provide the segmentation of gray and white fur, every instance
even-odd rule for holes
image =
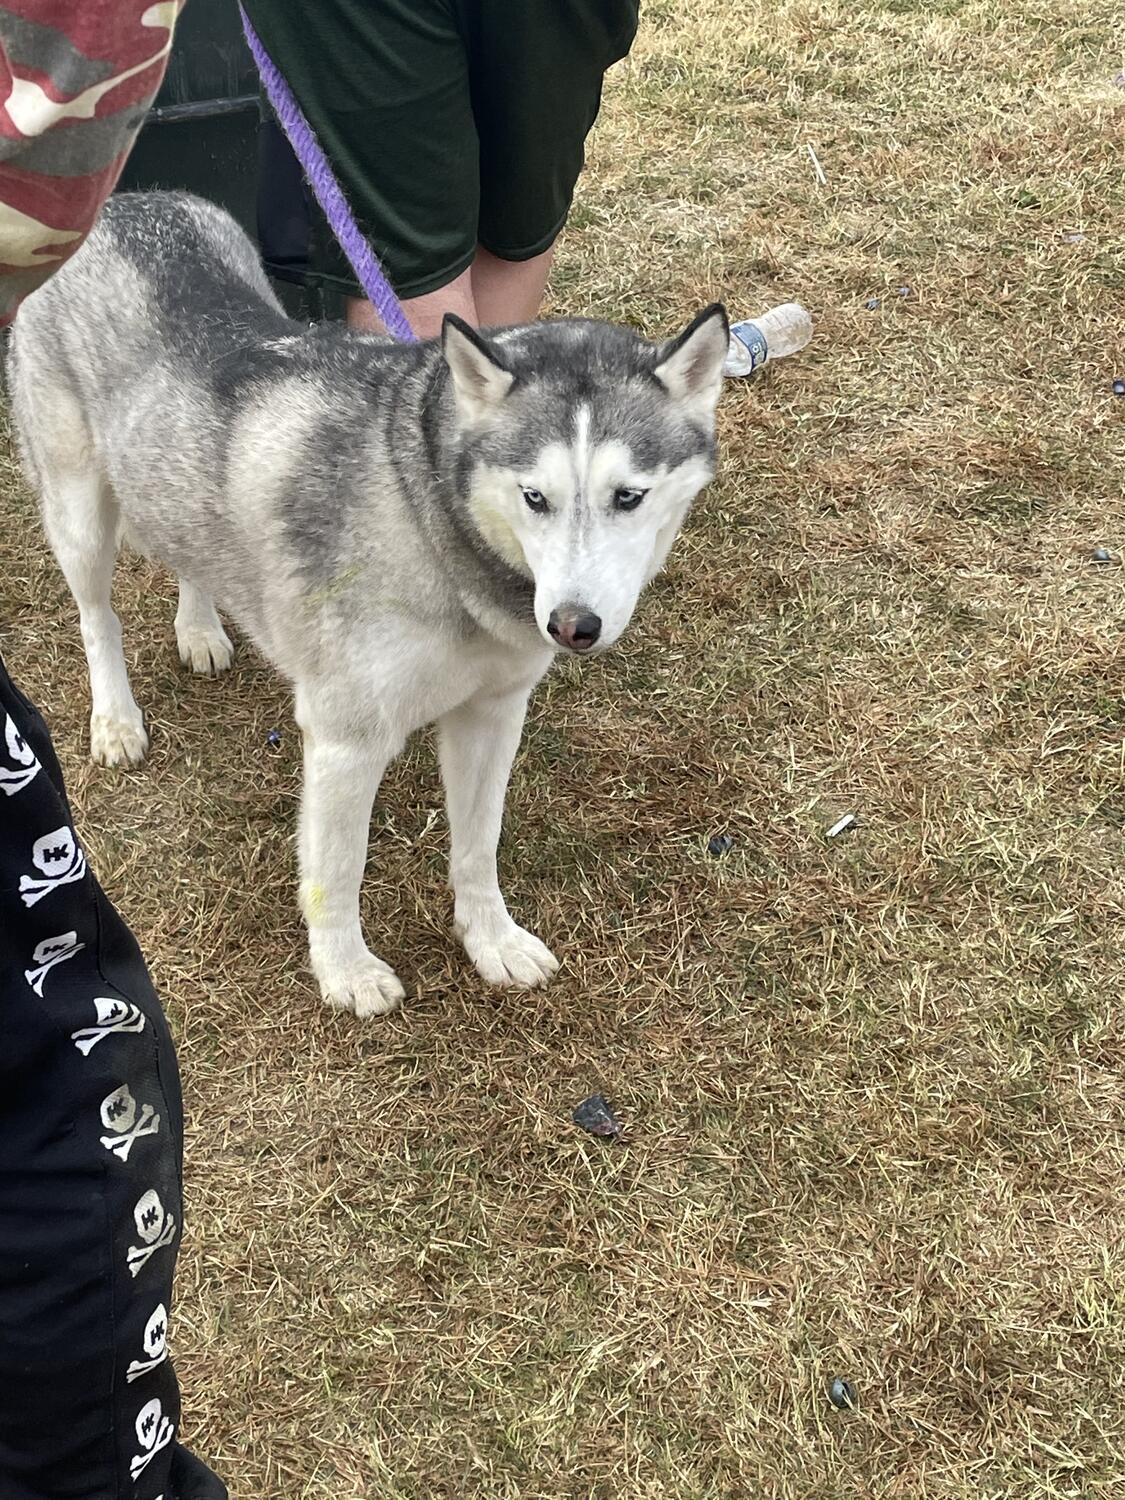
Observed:
[[[596,652],[614,643],[628,623],[641,588],[660,568],[696,494],[714,474],[714,415],[728,340],[724,310],[712,306],[667,346],[597,321],[557,321],[479,334],[451,316],[440,339],[408,347],[334,326],[307,328],[283,314],[247,237],[222,210],[185,194],[137,194],[112,198],[87,244],[21,309],[12,338],[9,376],[21,457],[41,500],[46,531],[78,605],[92,688],[91,753],[103,765],[139,764],[149,743],[128,679],[110,585],[121,538],[179,575],[176,633],[181,659],[198,673],[224,671],[233,652],[215,606],[227,612],[292,685],[305,756],[299,840],[300,893],[315,974],[327,1003],[366,1016],[390,1011],[404,995],[393,969],[369,952],[360,927],[359,899],[373,800],[385,769],[415,729],[436,721],[450,826],[454,929],[481,975],[491,983],[537,986],[558,969],[551,951],[510,917],[497,880],[496,853],[506,788],[530,693],[560,651]]]

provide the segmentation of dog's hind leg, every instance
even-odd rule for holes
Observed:
[[[131,691],[123,650],[121,624],[112,607],[111,596],[118,535],[118,509],[111,488],[87,449],[84,468],[40,463],[44,522],[50,543],[78,606],[91,687],[91,757],[106,766],[139,765],[149,746],[142,715]]]
[[[311,965],[327,1005],[365,1018],[392,1011],[404,997],[404,989],[391,968],[368,950],[361,929],[359,899],[367,852],[373,801],[384,771],[402,744],[377,723],[359,729],[352,716],[317,701],[317,695],[298,687],[295,707],[304,745],[304,779],[299,828],[300,900],[308,930]]]
[[[219,675],[231,666],[233,648],[210,596],[189,581],[181,578],[179,582],[179,600],[175,623],[176,638],[181,661],[194,672],[205,675]]]
[[[478,695],[439,720],[439,750],[451,835],[450,877],[454,892],[454,930],[482,977],[491,984],[532,988],[550,979],[558,969],[558,961],[542,942],[511,919],[499,886],[496,857],[508,780],[522,731],[530,688],[526,684],[514,691]]]

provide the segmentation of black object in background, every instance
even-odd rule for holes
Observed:
[[[310,214],[301,170],[281,130],[265,110],[255,65],[243,36],[237,0],[192,0],[178,19],[167,75],[121,175],[117,191],[176,189],[190,191],[225,208],[262,249],[264,264],[287,311],[296,318],[319,318],[326,313],[319,296],[305,285]],[[259,223],[259,180],[271,183],[271,191],[264,196],[265,222]]]

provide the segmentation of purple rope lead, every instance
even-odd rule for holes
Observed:
[[[244,9],[239,6],[245,36],[270,102],[338,241],[353,269],[359,282],[391,337],[403,342],[416,342],[417,338],[374,252],[359,228],[329,162],[283,76],[260,41]]]

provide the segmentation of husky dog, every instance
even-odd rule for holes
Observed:
[[[552,952],[511,918],[497,882],[496,854],[506,788],[530,693],[559,652],[593,654],[613,645],[627,625],[642,587],[661,567],[695,496],[715,471],[714,417],[729,336],[722,306],[708,307],[671,343],[656,347],[630,331],[593,321],[556,321],[482,334],[450,315],[439,340],[408,346],[330,326],[308,328],[283,314],[249,240],[226,213],[186,194],[158,193],[114,197],[87,243],[19,313],[8,372],[24,470],[39,492],[48,537],[78,605],[92,688],[91,756],[104,765],[139,764],[149,743],[128,679],[110,585],[121,538],[179,575],[176,637],[182,661],[198,673],[224,671],[233,653],[215,605],[227,612],[292,684],[305,759],[299,834],[300,893],[313,970],[328,1004],[364,1017],[389,1012],[405,994],[395,972],[366,948],[358,906],[373,800],[385,769],[414,730],[436,721],[450,828],[455,931],[482,977],[495,985],[538,986],[558,969]]]

